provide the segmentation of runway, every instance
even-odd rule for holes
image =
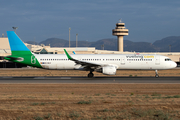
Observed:
[[[107,84],[122,83],[126,83],[130,84],[137,83],[153,83],[166,84],[170,83],[171,84],[180,84],[180,77],[161,77],[157,78],[153,77],[96,77],[92,78],[82,77],[0,77],[0,84],[20,84],[18,83],[27,84],[59,84],[66,83],[79,84],[77,83],[86,84]]]

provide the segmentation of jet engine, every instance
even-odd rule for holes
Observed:
[[[116,73],[116,67],[114,66],[104,66],[106,67],[102,67],[102,73],[108,75],[115,75]]]

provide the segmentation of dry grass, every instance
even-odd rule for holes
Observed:
[[[151,120],[158,119],[163,120],[180,119],[180,89],[179,84],[0,84],[0,120],[8,119],[21,120],[27,119],[34,120],[49,120],[54,119],[59,120],[75,120],[73,119],[82,120],[111,120],[138,119],[142,120],[147,119]],[[31,69],[2,69],[0,72],[0,76],[85,76],[89,73],[85,71],[59,70],[53,70]],[[119,69],[116,76],[130,76],[134,77],[139,76],[154,76],[155,72],[153,71],[120,70]],[[171,70],[165,70],[159,71],[159,76],[180,76],[180,69],[175,69]],[[95,72],[95,76],[105,76],[100,73]]]
[[[158,119],[162,120],[167,119],[167,120],[174,119],[180,119],[180,89],[179,84],[49,84],[51,85],[45,84],[0,84],[0,119],[14,119],[23,120],[28,119],[35,120],[47,119],[66,120],[75,120],[73,119],[82,120],[107,120],[140,119],[142,120],[147,119]]]

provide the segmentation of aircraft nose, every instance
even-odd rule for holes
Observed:
[[[177,67],[177,63],[173,61],[172,62],[170,65],[172,69],[173,68]]]
[[[174,68],[177,67],[177,63],[175,61],[173,65]]]
[[[177,67],[177,66],[176,62],[172,61],[170,62],[169,63],[169,67],[167,68],[172,69],[176,67]]]

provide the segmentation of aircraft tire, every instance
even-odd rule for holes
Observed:
[[[88,76],[88,78],[91,78],[95,75],[93,73],[89,73]]]
[[[154,76],[157,78],[160,76],[157,74]]]

